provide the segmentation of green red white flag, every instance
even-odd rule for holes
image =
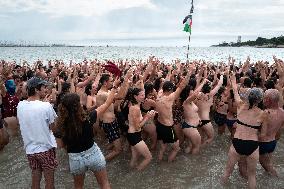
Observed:
[[[183,31],[188,32],[191,34],[192,22],[192,16],[190,16],[190,18],[189,16],[184,24],[184,28]]]

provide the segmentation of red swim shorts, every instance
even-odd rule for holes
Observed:
[[[28,154],[27,156],[30,166],[31,169],[34,170],[38,169],[45,170],[54,170],[58,165],[58,163],[56,157],[56,153],[55,148],[51,148],[50,150],[43,152],[32,154]]]

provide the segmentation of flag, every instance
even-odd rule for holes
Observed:
[[[110,61],[108,61],[106,65],[102,65],[106,70],[113,74],[117,77],[121,77],[122,72],[115,64]]]
[[[187,16],[187,19],[185,23],[184,22],[184,27],[183,31],[188,32],[191,34],[192,22],[192,16],[190,15],[191,16]]]

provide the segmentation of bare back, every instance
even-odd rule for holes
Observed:
[[[262,136],[261,141],[264,142],[269,142],[275,140],[275,137],[279,130],[280,130],[284,123],[284,110],[281,108],[277,108],[279,109],[269,109],[265,110],[266,118],[267,120],[264,122],[263,127],[266,127],[266,129],[262,129]]]
[[[174,99],[169,95],[170,96],[161,95],[163,96],[158,97],[156,103],[156,107],[155,109],[158,113],[158,121],[162,124],[166,126],[173,126],[173,116],[172,109],[174,101]]]
[[[263,111],[260,109],[256,107],[252,108],[253,109],[248,109],[249,105],[245,104],[242,104],[238,110],[237,118],[244,123],[250,125],[255,126],[259,126],[259,130],[261,127],[261,125],[263,121]],[[238,123],[234,137],[240,139],[247,140],[251,140],[258,141],[258,129],[251,128]]]

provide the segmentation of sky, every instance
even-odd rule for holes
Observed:
[[[107,45],[130,46],[183,46],[188,44],[188,33],[182,31],[183,27],[182,20],[189,13],[191,5],[189,0],[0,0],[0,41],[5,41],[37,43],[59,43],[79,45]],[[194,8],[192,32],[190,45],[195,47],[204,46],[208,46],[220,43],[224,41],[231,42],[237,42],[237,36],[242,36],[242,41],[250,40],[254,40],[259,36],[268,38],[284,34],[284,0],[194,0]]]

